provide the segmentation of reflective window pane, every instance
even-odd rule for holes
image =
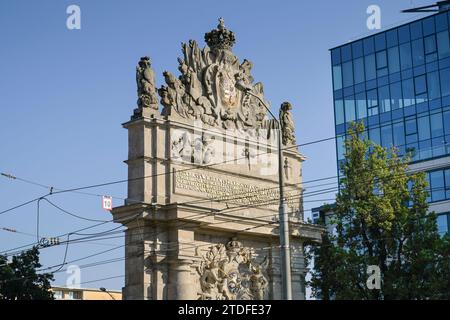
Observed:
[[[356,119],[355,110],[355,102],[353,97],[354,96],[345,98],[345,118],[346,122],[350,122],[355,120]]]
[[[435,37],[436,36],[432,35],[430,36],[429,36],[424,39],[425,45],[425,54],[429,54],[435,52],[436,50],[436,42]]]
[[[450,48],[449,33],[448,31],[445,31],[437,33],[437,46],[439,59],[442,59],[447,57],[450,56]]]
[[[344,111],[343,100],[336,100],[335,103],[335,118],[336,125],[338,125],[344,123],[345,120],[344,115]]]
[[[353,85],[353,71],[352,62],[350,61],[343,63],[342,67],[343,69],[343,86],[346,87]]]
[[[415,103],[415,98],[413,80],[411,79],[407,79],[402,82],[403,102],[403,104],[405,107],[411,105]]]
[[[398,44],[398,40],[397,29],[392,29],[394,30],[387,31],[386,36],[387,47],[391,47],[399,45]]]
[[[353,61],[354,65],[354,80],[355,84],[363,82],[365,80],[364,77],[364,64],[363,59],[362,57]]]
[[[363,93],[362,93],[355,95],[356,104],[357,120],[365,118],[367,115],[366,100],[366,96],[364,91]]]
[[[401,69],[404,70],[412,67],[411,48],[411,46],[409,42],[401,45],[400,46],[400,53]]]
[[[421,117],[417,119],[418,129],[418,136],[420,141],[430,139],[430,128],[429,117],[427,116],[425,117]]]
[[[415,91],[416,95],[426,92],[426,83],[425,76],[423,75],[418,77],[417,76],[414,80],[415,86]]]
[[[430,181],[431,187],[432,201],[439,201],[445,199],[444,181],[444,177],[442,169],[438,171],[434,171],[430,172]]]
[[[443,120],[445,133],[446,135],[450,135],[450,111],[447,111],[443,113]],[[450,141],[447,142],[450,143]]]
[[[402,95],[401,86],[401,82],[397,82],[390,85],[391,101],[391,106],[393,110],[398,109],[403,107]]]
[[[413,64],[415,66],[422,65],[424,62],[424,52],[423,43],[422,39],[417,39],[419,40],[412,41],[411,46],[412,50]]]
[[[371,80],[376,78],[376,72],[375,55],[373,54],[370,55],[365,57],[365,66],[366,80]]]
[[[385,126],[381,127],[381,143],[383,147],[388,148],[392,147],[393,143],[392,134],[392,126],[390,125]]]
[[[442,115],[441,113],[437,113],[430,116],[431,132],[432,137],[439,137],[443,136],[443,130]]]
[[[341,65],[335,65],[337,66],[333,66],[333,80],[334,90],[337,90],[342,89],[342,78]]]
[[[405,131],[406,135],[415,134],[417,132],[416,119],[411,119],[406,121],[405,122]]]
[[[380,128],[376,127],[376,128],[369,129],[369,139],[374,142],[374,143],[379,145],[380,143]]]
[[[448,68],[440,71],[440,80],[442,96],[445,96],[443,97],[450,95],[450,68]]]
[[[399,54],[398,47],[393,47],[388,49],[388,60],[389,72],[392,73],[398,72],[400,71],[400,67]]]
[[[409,25],[404,25],[406,26],[399,27],[398,30],[399,43],[403,43],[411,41],[410,40],[410,32]]]
[[[405,139],[404,126],[403,122],[398,122],[400,123],[394,123],[393,128],[393,135],[394,143],[397,147],[402,146],[404,146],[405,142]]]
[[[427,78],[428,94],[430,100],[435,99],[440,97],[440,87],[439,78],[439,74],[436,70],[436,72],[431,72],[427,74]]]
[[[370,54],[374,52],[374,42],[373,37],[368,37],[370,38],[366,38],[363,40],[364,50],[364,54],[366,55]]]
[[[379,96],[379,100],[380,112],[385,112],[390,111],[390,103],[389,86],[382,86],[384,87],[380,87],[378,91]]]
[[[418,21],[410,24],[411,36],[411,40],[417,39],[422,37],[423,36],[422,27],[422,21]]]
[[[363,42],[361,41],[357,41],[353,43],[352,44],[352,49],[353,59],[355,59],[363,56]]]

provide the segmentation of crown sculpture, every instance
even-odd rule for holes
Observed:
[[[177,77],[168,71],[163,72],[166,84],[156,90],[153,71],[148,57],[142,57],[137,68],[138,106],[132,118],[137,118],[148,114],[152,116],[159,112],[155,94],[159,94],[163,108],[161,116],[179,117],[189,120],[200,120],[206,125],[228,129],[246,130],[250,129],[276,129],[277,123],[272,120],[268,120],[266,116],[269,103],[265,100],[262,82],[255,83],[251,74],[252,64],[249,60],[244,59],[241,64],[231,50],[235,42],[235,34],[226,28],[223,19],[219,17],[219,24],[216,28],[206,33],[204,38],[207,46],[200,50],[196,41],[191,40],[187,43],[182,43],[183,58],[178,58],[180,75]],[[292,107],[288,102],[284,102],[280,111],[280,121],[283,137],[283,145],[295,144],[294,129],[291,112]]]

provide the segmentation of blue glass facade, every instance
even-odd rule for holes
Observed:
[[[350,121],[363,121],[366,128],[366,134],[369,139],[385,147],[396,146],[402,154],[411,151],[413,155],[412,162],[420,162],[450,155],[450,11],[445,11],[344,45],[331,50],[337,161],[339,175],[339,163],[344,159],[344,140]],[[450,170],[443,170],[428,173],[431,190],[430,202],[450,199]]]

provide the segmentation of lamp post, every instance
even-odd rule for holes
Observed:
[[[236,86],[237,88],[258,99],[262,104],[278,125],[278,130],[279,130],[277,142],[278,154],[278,164],[279,186],[279,195],[280,199],[279,204],[279,220],[280,228],[279,232],[281,257],[281,271],[283,290],[283,300],[292,300],[291,273],[290,245],[289,242],[289,229],[286,205],[286,201],[284,193],[283,157],[282,146],[282,138],[281,123],[270,110],[270,109],[260,97],[250,91],[251,89],[246,86],[242,81],[237,81]]]
[[[111,300],[116,300],[112,294],[107,290],[105,289],[107,288],[102,287],[98,288],[100,289],[100,291],[105,292],[113,299]]]

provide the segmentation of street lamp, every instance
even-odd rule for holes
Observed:
[[[105,292],[113,299],[111,300],[116,300],[112,294],[108,291],[107,292],[106,288],[102,287],[98,288],[100,289],[100,291]]]
[[[281,270],[283,289],[283,300],[292,300],[291,275],[290,247],[289,242],[289,229],[286,205],[286,200],[284,194],[284,185],[283,164],[282,141],[281,123],[270,110],[270,109],[260,97],[250,91],[252,89],[245,85],[242,80],[241,80],[236,83],[237,88],[258,99],[276,122],[279,130],[277,142],[278,154],[278,164],[279,186],[279,194],[280,198],[279,205],[279,217],[280,229],[279,234],[280,240],[281,262],[282,265]]]

